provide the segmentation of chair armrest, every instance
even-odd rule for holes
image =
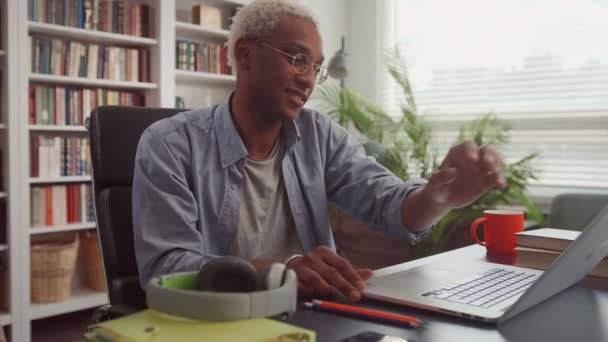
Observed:
[[[122,317],[142,310],[139,308],[122,304],[112,305],[108,304],[103,306],[96,309],[91,316],[91,320],[92,324],[100,323],[109,320]]]

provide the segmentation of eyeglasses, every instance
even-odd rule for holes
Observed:
[[[258,44],[269,48],[290,58],[294,71],[299,74],[306,74],[312,67],[314,71],[316,78],[316,83],[319,84],[323,83],[328,77],[328,72],[327,68],[319,64],[313,63],[308,55],[300,53],[293,55],[287,53],[262,42],[257,42]]]

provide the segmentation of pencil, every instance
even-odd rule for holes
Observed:
[[[359,307],[327,301],[317,300],[316,299],[311,302],[305,302],[304,304],[306,308],[313,309],[320,309],[339,314],[345,314],[379,321],[389,323],[395,323],[414,328],[420,328],[423,322],[415,317],[387,312],[383,311]]]

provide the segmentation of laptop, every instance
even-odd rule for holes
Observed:
[[[585,229],[546,271],[537,270],[488,262],[481,258],[469,262],[445,261],[430,262],[425,265],[372,277],[363,293],[364,297],[406,305],[483,322],[498,323],[505,321],[572,286],[588,274],[599,261],[608,254],[608,207],[606,207]]]

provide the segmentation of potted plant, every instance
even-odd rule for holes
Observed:
[[[432,142],[432,127],[423,114],[419,113],[403,59],[397,50],[387,56],[388,71],[403,91],[405,101],[401,106],[401,117],[395,120],[379,107],[344,84],[319,87],[316,97],[319,109],[360,137],[367,153],[399,177],[405,180],[411,177],[428,178],[438,166],[438,149]],[[329,210],[339,250],[361,267],[380,267],[420,257],[463,246],[472,243],[468,234],[468,226],[473,219],[481,216],[484,210],[506,205],[521,204],[526,208],[527,217],[540,223],[543,218],[542,212],[526,197],[525,188],[537,176],[532,164],[537,155],[532,153],[513,163],[503,162],[508,185],[505,189],[492,189],[470,205],[450,212],[439,221],[431,234],[413,247],[404,246],[403,242],[381,236],[335,208]],[[460,133],[454,144],[469,140],[479,145],[490,144],[499,149],[509,142],[509,127],[489,112],[476,120],[459,128]],[[381,240],[370,244],[374,239]],[[364,249],[358,253],[357,248]]]

